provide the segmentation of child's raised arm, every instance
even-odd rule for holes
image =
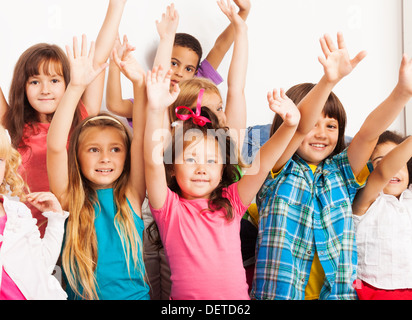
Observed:
[[[295,133],[300,120],[300,113],[293,101],[286,96],[282,89],[279,95],[275,89],[273,92],[268,92],[268,100],[270,108],[275,112],[283,119],[283,123],[267,142],[260,148],[252,164],[255,168],[257,162],[258,169],[259,167],[257,174],[250,175],[246,174],[241,178],[238,184],[238,189],[240,197],[243,203],[247,205],[251,202],[262,185],[267,175],[283,153]]]
[[[366,51],[362,51],[356,55],[354,59],[350,59],[348,52],[342,33],[338,33],[337,36],[338,47],[335,46],[330,36],[326,34],[320,40],[322,50],[325,57],[319,57],[319,61],[322,65],[324,69],[324,75],[314,87],[301,101],[298,105],[299,110],[301,114],[301,120],[295,134],[286,150],[274,167],[273,170],[277,173],[292,156],[298,148],[307,134],[313,129],[321,114],[327,100],[332,90],[339,81],[353,71],[353,70],[366,55]]]
[[[3,124],[3,117],[6,112],[8,108],[9,107],[7,102],[2,91],[1,86],[0,88],[0,123]]]
[[[156,137],[163,131],[170,132],[163,129],[162,122],[164,118],[164,114],[167,110],[168,106],[172,104],[176,99],[180,91],[179,85],[175,85],[171,93],[170,90],[170,81],[172,70],[170,70],[164,75],[162,69],[155,67],[152,72],[148,72],[146,80],[148,102],[147,107],[146,127],[144,137],[144,158],[146,185],[148,196],[150,203],[153,208],[158,209],[162,207],[166,199],[167,191],[167,184],[163,159],[163,141],[157,141]]]
[[[231,5],[229,0],[228,0],[226,5],[225,0],[220,0],[218,4],[222,11],[230,20],[235,30],[233,55],[229,69],[228,78],[228,88],[225,112],[226,116],[226,123],[229,128],[237,130],[238,139],[237,144],[242,147],[244,135],[239,134],[241,130],[246,128],[246,101],[244,91],[245,87],[248,59],[248,43],[247,26],[244,20],[236,12],[235,6]]]
[[[174,4],[167,7],[166,12],[162,14],[162,17],[160,21],[156,21],[156,25],[157,29],[160,39],[158,47],[154,61],[153,67],[160,65],[167,70],[170,68],[171,61],[173,48],[176,32],[178,26],[179,20],[179,16],[177,11],[174,7]]]
[[[114,43],[118,33],[118,30],[125,5],[127,0],[110,0],[106,16],[97,38],[95,46],[96,46],[94,58],[94,68],[97,68],[107,61],[114,46]],[[105,73],[101,73],[86,89],[82,97],[82,100],[85,106],[89,116],[96,115],[100,112],[103,97]]]
[[[398,82],[391,94],[375,109],[371,112],[364,122],[360,129],[351,142],[348,148],[348,156],[351,167],[356,177],[361,172],[371,155],[375,147],[379,137],[392,123],[403,109],[412,96],[412,60],[404,53],[399,72]]]
[[[132,82],[134,94],[133,111],[133,137],[131,147],[131,169],[129,181],[130,185],[130,191],[138,201],[138,207],[140,208],[144,200],[146,194],[146,190],[144,170],[143,143],[145,127],[147,98],[146,93],[145,72],[135,58],[133,57],[131,47],[123,54],[122,59],[120,59],[117,52],[114,48],[113,55],[113,61],[118,69]]]
[[[121,77],[121,71],[118,66],[114,60],[113,55],[115,51],[120,59],[122,59],[130,52],[135,50],[135,48],[129,45],[126,34],[123,39],[123,43],[121,43],[118,36],[115,41],[115,45],[112,53],[109,65],[108,77],[106,91],[106,106],[109,111],[117,115],[128,118],[132,117],[133,109],[133,103],[131,100],[122,98]]]
[[[369,176],[365,187],[358,191],[354,200],[352,210],[354,215],[362,215],[366,213],[371,204],[375,201],[379,194],[389,182],[406,164],[412,158],[412,135],[397,146],[386,155],[383,158]]]
[[[235,36],[235,32],[234,27],[232,22],[217,38],[214,45],[206,57],[206,59],[213,68],[217,70],[226,54],[234,41]],[[245,22],[249,14],[251,6],[250,0],[233,0],[235,4],[239,7],[238,14]]]
[[[50,189],[57,197],[61,201],[63,196],[67,188],[68,180],[67,142],[73,119],[74,113],[80,98],[88,85],[107,67],[106,63],[102,65],[98,68],[94,68],[93,61],[95,49],[95,45],[92,41],[89,54],[87,52],[87,38],[83,34],[81,50],[79,50],[76,36],[73,41],[73,51],[70,53],[70,48],[66,46],[67,53],[70,64],[71,79],[55,113],[48,132],[47,141],[47,167]],[[67,204],[62,202],[63,209]]]

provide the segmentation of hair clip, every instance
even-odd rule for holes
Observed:
[[[188,118],[192,118],[193,122],[193,123],[198,125],[203,126],[207,123],[208,123],[212,122],[207,118],[202,116],[200,116],[201,110],[201,104],[204,91],[203,87],[200,91],[198,95],[196,109],[196,113],[195,113],[189,108],[185,106],[180,106],[176,107],[175,111],[176,115],[177,118],[184,121],[190,119]],[[189,110],[189,114],[179,114],[178,111],[179,110],[183,108]]]

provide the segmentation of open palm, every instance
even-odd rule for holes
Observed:
[[[82,35],[82,41],[81,50],[79,50],[78,42],[76,37],[73,38],[73,51],[71,51],[69,46],[66,46],[66,50],[69,62],[70,62],[70,68],[71,84],[73,85],[87,87],[109,64],[105,63],[96,69],[93,65],[94,54],[95,50],[95,43],[91,41],[90,50],[87,54],[87,39],[85,35]]]

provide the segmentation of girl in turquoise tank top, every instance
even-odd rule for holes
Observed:
[[[70,128],[76,106],[83,92],[104,69],[107,63],[97,68],[93,67],[94,42],[91,43],[90,53],[87,53],[87,42],[84,35],[80,52],[75,38],[72,52],[66,47],[71,67],[71,80],[53,118],[48,136],[47,151],[47,162],[50,187],[70,214],[66,227],[66,231],[62,253],[62,263],[69,299],[108,299],[115,300],[138,299],[149,299],[149,287],[147,283],[143,257],[142,235],[144,226],[141,214],[141,207],[145,197],[145,183],[143,163],[143,137],[145,115],[143,110],[145,93],[144,77],[137,73],[130,72],[134,88],[135,99],[133,112],[134,130],[133,139],[125,125],[111,115],[102,113],[97,116],[86,118],[71,133]],[[70,133],[70,139],[68,152],[66,146]]]

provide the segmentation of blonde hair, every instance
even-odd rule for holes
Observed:
[[[143,247],[142,240],[135,226],[133,214],[126,197],[126,192],[130,169],[130,155],[131,135],[126,127],[114,117],[108,114],[100,114],[99,116],[86,118],[73,132],[70,139],[68,161],[69,165],[68,170],[69,180],[66,200],[70,214],[67,223],[65,241],[62,257],[62,262],[69,284],[75,293],[85,299],[98,299],[96,287],[95,271],[98,261],[96,232],[94,225],[95,213],[94,206],[99,205],[96,191],[89,181],[82,174],[77,156],[78,150],[89,128],[96,127],[115,127],[122,135],[127,151],[124,169],[121,175],[113,184],[114,201],[117,209],[115,216],[115,226],[121,240],[128,268],[131,255],[135,268],[140,271],[143,281],[146,277],[143,260],[138,258],[143,256]]]
[[[0,124],[0,156],[5,162],[5,169],[3,181],[1,181],[0,188],[0,194],[6,194],[10,192],[12,196],[16,196],[20,198],[20,200],[24,202],[26,198],[26,194],[29,192],[29,188],[21,176],[18,172],[18,169],[21,163],[21,156],[19,152],[12,147],[10,137],[7,131]]]
[[[211,81],[205,78],[194,78],[184,81],[180,85],[180,92],[176,100],[169,108],[169,114],[171,123],[178,120],[176,116],[175,110],[177,106],[195,107],[200,90],[204,89],[206,93],[214,93],[221,97],[220,91],[215,84]]]

